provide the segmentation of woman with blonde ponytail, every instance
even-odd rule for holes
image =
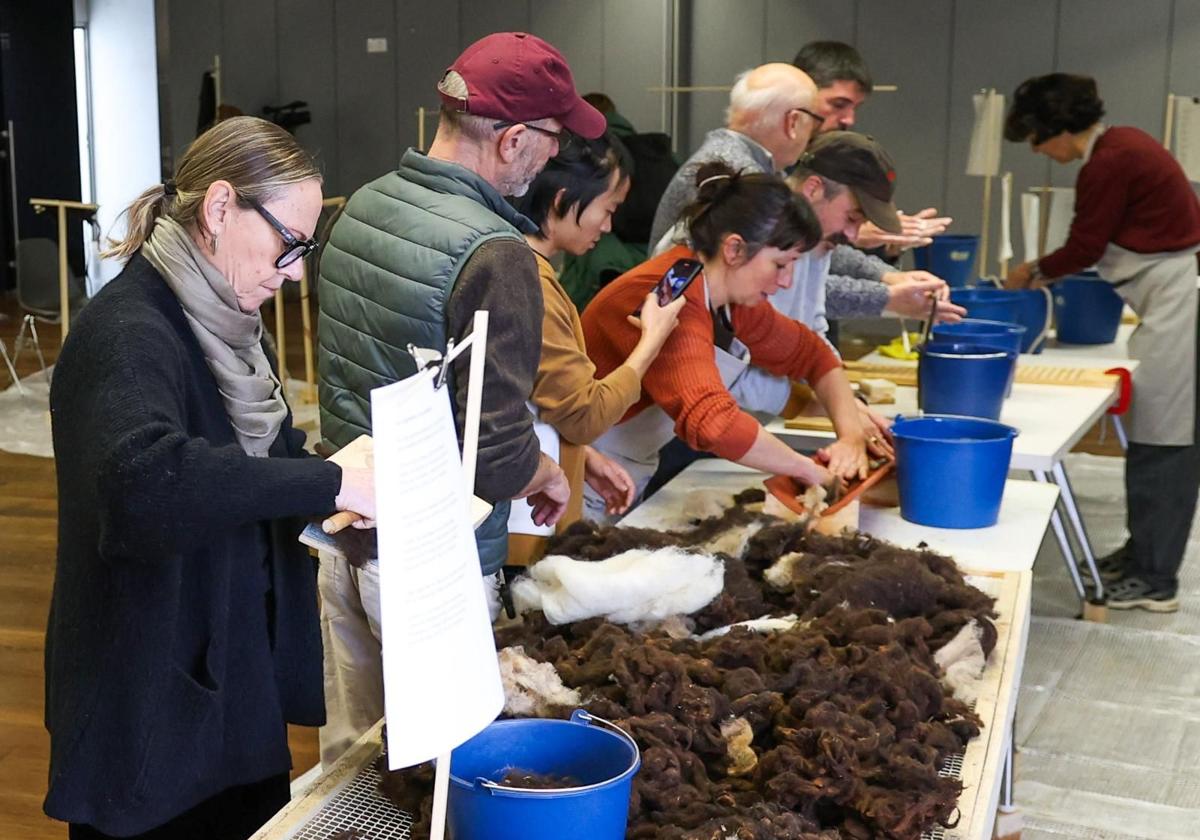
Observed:
[[[124,270],[83,311],[63,348],[52,384],[51,406],[59,495],[59,545],[46,648],[46,720],[52,743],[46,814],[69,823],[69,837],[246,838],[289,799],[287,725],[323,723],[322,663],[313,562],[295,539],[304,519],[343,509],[374,517],[373,482],[368,471],[348,470],[305,454],[264,337],[259,307],[286,281],[299,279],[321,208],[321,176],[311,157],[284,130],[259,118],[241,117],[218,123],[189,146],[173,179],[147,189],[128,207],[126,232],[105,255],[125,260]]]

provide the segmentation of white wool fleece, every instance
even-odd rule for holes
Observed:
[[[711,555],[690,553],[673,546],[655,550],[633,549],[599,562],[581,561],[559,555],[546,557],[530,568],[528,575],[514,582],[512,590],[516,606],[520,612],[541,609],[552,624],[562,624],[602,616],[613,622],[625,624],[637,621],[660,620],[672,615],[692,613],[704,607],[723,590],[724,563]]]

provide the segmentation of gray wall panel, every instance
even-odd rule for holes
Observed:
[[[799,48],[808,42],[816,40],[836,40],[854,44],[857,0],[766,0],[766,40],[763,60],[791,62]]]
[[[731,4],[725,0],[693,0],[693,27],[690,58],[691,75],[689,79],[680,83],[687,85],[731,85],[738,73],[762,63],[766,10],[766,0],[747,0]],[[680,95],[681,107],[690,108],[691,120],[686,146],[688,150],[695,149],[708,131],[723,124],[729,96],[722,92],[697,92]]]
[[[647,87],[661,86],[664,82],[663,70],[667,1],[663,0],[603,0],[603,65],[604,91],[613,99],[621,113],[640,131],[662,131],[665,94],[648,92]]]
[[[221,50],[221,14],[196,3],[173,0],[169,5],[168,65],[169,103],[170,117],[168,122],[171,137],[162,140],[164,145],[169,143],[176,164],[189,143],[195,138],[202,73],[212,67],[214,58]]]
[[[338,101],[337,122],[337,144],[340,191],[348,195],[366,182],[379,176],[398,161],[400,141],[398,137],[395,57],[397,49],[394,36],[396,31],[395,10],[391,3],[363,3],[358,0],[336,0],[334,7],[337,63],[336,88]],[[367,37],[387,37],[389,51],[381,53],[366,53]]]
[[[222,27],[221,52],[223,100],[250,115],[261,116],[263,105],[278,104],[277,30],[276,25],[275,0],[222,0]]]
[[[993,87],[1006,96],[1006,105],[1010,105],[1015,88],[1028,77],[1053,71],[1057,6],[1040,0],[1012,0],[1003,4],[973,1],[958,3],[955,17],[954,52],[950,90],[950,135],[947,158],[946,198],[943,209],[955,218],[954,232],[979,233],[982,219],[982,179],[965,173],[974,115],[972,95],[985,87]],[[1014,211],[1012,227],[1016,259],[1023,255],[1019,218],[1019,194],[1029,188],[1045,185],[1049,176],[1049,162],[1045,157],[1033,154],[1027,144],[1004,143],[1001,152],[1001,170],[1014,172]],[[995,244],[999,229],[1000,191],[998,182],[993,185],[991,240]],[[988,260],[993,272],[996,266],[994,246],[990,245]]]
[[[337,152],[337,120],[335,32],[332,0],[277,0],[276,10],[280,49],[278,57],[278,105],[297,99],[308,102],[312,122],[296,129],[296,136],[308,150],[316,155],[325,177],[325,195],[339,194],[343,189],[340,179]],[[294,44],[304,44],[304,49],[293,49]]]
[[[604,4],[595,0],[532,0],[530,31],[550,43],[562,52],[570,65],[579,92],[600,91],[605,89],[604,58]]]
[[[950,64],[952,17],[950,4],[936,0],[898,4],[882,0],[859,0],[858,47],[868,62],[874,77],[898,86],[899,91],[876,93],[860,111],[858,128],[876,137],[894,158],[897,170],[897,205],[908,212],[942,204],[945,180],[946,130],[948,122],[947,81]]]
[[[1197,59],[1197,53],[1200,48],[1200,0],[1176,0],[1173,4],[1173,14],[1171,38],[1169,83],[1171,92],[1179,95],[1192,96],[1200,96],[1200,63]]]
[[[1171,0],[1144,0],[1135,4],[1122,0],[1061,0],[1057,70],[1094,75],[1105,103],[1108,123],[1135,126],[1161,137],[1165,113],[1166,83],[1168,68],[1167,50]],[[1066,186],[1073,185],[1078,165],[1052,167],[1053,183]]]
[[[461,40],[460,47],[464,48],[485,35],[500,31],[530,31],[531,25],[530,0],[459,0],[458,5],[461,17]]]
[[[426,147],[432,141],[437,125],[437,112],[440,102],[436,87],[444,71],[460,53],[460,31],[459,8],[457,4],[432,4],[415,0],[397,0],[396,11],[397,36],[396,56],[398,149],[402,151],[410,146],[418,146],[418,108],[426,107],[425,139]],[[383,170],[399,163],[397,159],[383,162]]]

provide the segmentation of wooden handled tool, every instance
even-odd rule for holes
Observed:
[[[322,524],[322,529],[326,534],[333,535],[352,525],[353,523],[363,518],[360,514],[348,511],[341,511],[325,519]]]

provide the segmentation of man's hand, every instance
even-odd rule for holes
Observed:
[[[936,208],[926,208],[913,215],[898,213],[903,231],[899,234],[887,233],[871,222],[864,223],[860,228],[854,244],[859,248],[870,249],[887,246],[889,254],[895,255],[906,249],[931,244],[933,236],[942,233],[953,221],[951,217],[938,217]]]
[[[636,491],[635,482],[624,467],[618,462],[606,456],[589,446],[585,446],[585,482],[605,499],[606,512],[611,515],[624,514],[634,502]]]
[[[818,459],[824,462],[832,476],[850,480],[866,478],[869,467],[866,449],[866,442],[861,435],[856,434],[848,437],[840,437],[833,443],[816,452]]]
[[[1005,288],[1011,289],[1040,288],[1047,284],[1042,280],[1034,281],[1033,262],[1025,262],[1017,265],[1009,271],[1005,281]]]
[[[570,487],[564,472],[559,465],[541,452],[538,468],[533,478],[525,488],[517,495],[515,499],[525,499],[533,509],[532,518],[536,525],[554,525],[565,512],[570,496]]]
[[[966,314],[966,309],[949,302],[949,288],[945,281],[926,271],[910,271],[906,272],[890,272],[883,275],[882,280],[888,287],[889,299],[884,309],[906,318],[928,319],[931,308],[931,301],[935,296],[938,302],[935,317],[936,322],[958,323]]]

